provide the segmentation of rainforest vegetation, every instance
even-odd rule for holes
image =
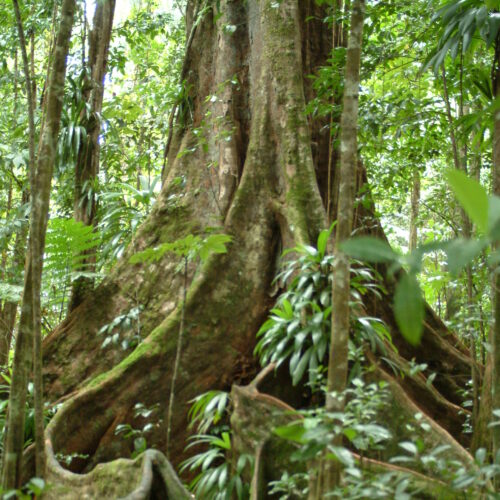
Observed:
[[[279,499],[362,498],[499,499],[500,495],[500,0],[2,0],[0,7],[0,489],[1,498],[94,499]]]

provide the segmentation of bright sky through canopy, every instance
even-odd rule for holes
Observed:
[[[133,5],[138,3],[138,0],[117,0],[116,2],[114,18],[114,24],[116,25],[124,21],[128,16],[131,10]],[[178,11],[173,0],[160,0],[159,4],[161,9],[167,12],[171,12]],[[87,14],[88,18],[91,19],[95,8],[95,0],[91,0]]]

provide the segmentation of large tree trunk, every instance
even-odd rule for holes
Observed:
[[[219,226],[234,238],[225,255],[215,255],[197,269],[191,263],[189,288],[185,309],[185,339],[177,382],[170,455],[175,465],[185,456],[188,401],[209,389],[229,389],[231,385],[249,381],[257,371],[257,363],[252,354],[257,331],[274,300],[272,283],[280,251],[299,243],[312,243],[326,223],[329,135],[325,122],[308,120],[304,112],[306,101],[314,96],[309,76],[326,61],[331,45],[331,30],[322,21],[326,13],[312,0],[284,0],[279,3],[268,0],[220,0],[220,18],[215,8],[205,13],[194,34],[187,53],[187,85],[189,97],[179,105],[177,125],[170,142],[164,186],[157,204],[125,255],[92,296],[87,298],[45,341],[45,378],[48,397],[66,400],[47,430],[49,452],[86,454],[89,458],[73,460],[69,468],[76,472],[87,472],[99,463],[130,455],[132,444],[115,435],[117,424],[134,423],[134,404],[161,404],[155,417],[164,423],[181,313],[177,305],[182,277],[174,272],[178,260],[167,253],[158,263],[129,265],[128,260],[133,253],[193,233],[202,234],[207,227]],[[396,330],[390,298],[365,304],[368,312],[386,320],[400,353],[394,360],[404,368],[406,358],[428,363],[428,372],[396,381],[399,405],[424,412],[464,457],[468,455],[450,434],[466,445],[468,439],[462,433],[458,389],[464,387],[470,373],[470,358],[466,349],[429,309],[422,344],[416,349],[407,345]],[[101,346],[104,338],[98,329],[137,305],[138,301],[144,308],[140,318],[142,342],[133,352]],[[355,214],[355,227],[383,238],[382,230],[370,212],[360,207]],[[50,482],[85,483],[51,463]],[[164,451],[166,429],[160,428],[156,434],[147,436],[148,445]],[[196,2],[189,2],[187,32],[191,32]],[[124,465],[105,465],[107,478]],[[426,374],[437,372],[434,386],[426,383]],[[392,377],[382,364],[378,369],[382,377]],[[360,167],[358,185],[367,178]],[[391,295],[394,284],[386,283]],[[185,186],[176,181],[184,176]],[[137,486],[133,479],[129,490]]]

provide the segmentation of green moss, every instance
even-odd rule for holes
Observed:
[[[144,341],[135,348],[134,351],[117,365],[109,371],[99,375],[90,381],[87,385],[88,389],[94,387],[106,380],[123,373],[131,365],[135,363],[138,359],[147,354],[151,355],[160,352],[156,343]]]

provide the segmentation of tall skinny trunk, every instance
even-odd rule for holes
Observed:
[[[6,301],[0,307],[0,367],[6,367],[8,363],[9,354],[17,313],[18,301]],[[22,224],[15,232],[15,243],[14,243],[12,268],[16,276],[20,274],[21,268],[25,261],[25,251],[27,232],[26,224]],[[13,127],[17,126],[18,106],[18,52],[16,49],[14,64],[14,86]],[[3,242],[1,272],[1,280],[5,279],[7,264],[7,256],[8,246],[10,238],[8,238]],[[8,216],[12,207],[12,182],[9,187],[6,215]],[[21,206],[27,203],[29,199],[29,193],[25,186],[22,191]]]
[[[66,68],[66,63],[75,9],[75,0],[64,0],[61,11],[61,17],[48,89],[46,116],[46,122],[42,137],[32,195],[32,207],[30,219],[30,239],[19,333],[16,344],[11,391],[9,402],[9,410],[2,476],[2,486],[6,489],[20,486],[22,454],[24,439],[25,406],[28,376],[31,368],[32,354],[34,359],[35,414],[36,458],[37,474],[43,477],[45,462],[44,452],[42,380],[40,288],[43,263],[43,255],[50,197],[51,183],[61,116]]]
[[[420,174],[418,170],[414,170],[413,175],[412,184],[411,203],[410,224],[409,247],[410,252],[416,249],[418,242],[418,222],[420,199],[420,189],[421,185],[420,178]]]
[[[359,94],[361,49],[365,6],[364,0],[355,0],[352,7],[351,30],[348,43],[346,64],[342,115],[341,119],[340,164],[340,189],[338,203],[338,222],[336,228],[335,251],[335,260],[333,268],[332,303],[332,325],[331,342],[328,371],[327,394],[326,408],[330,411],[342,411],[344,406],[343,399],[330,397],[332,392],[341,393],[345,388],[347,379],[348,357],[348,342],[350,323],[349,303],[350,295],[350,263],[349,258],[340,248],[341,243],[350,238],[353,224],[356,176],[358,162],[357,143],[358,101]]]
[[[340,245],[351,236],[353,226],[356,177],[358,166],[357,141],[358,107],[360,76],[360,65],[365,5],[365,0],[355,0],[352,6],[351,25],[347,49],[344,85],[343,106],[340,128],[340,185],[338,201],[335,247],[335,258],[333,268],[332,299],[332,324],[328,371],[326,405],[326,410],[330,412],[342,412],[344,408],[344,399],[343,394],[347,384],[348,368],[348,343],[350,327],[350,259],[341,249]],[[326,461],[308,497],[312,499],[320,498],[325,494],[338,482],[340,474],[337,463]],[[342,444],[340,436],[336,444]]]
[[[11,344],[16,320],[18,305],[18,301],[5,301],[2,309],[0,313],[0,367],[4,367],[8,365],[9,353]],[[28,233],[28,227],[25,222],[16,230],[13,252],[13,256],[11,265],[16,275],[20,275],[26,259],[26,244]],[[29,202],[29,192],[27,188],[22,191],[21,206]]]
[[[85,97],[91,106],[90,117],[86,127],[87,135],[87,141],[80,146],[75,167],[74,219],[90,226],[94,225],[96,213],[96,201],[93,188],[97,178],[99,168],[100,146],[99,148],[100,121],[99,117],[101,113],[104,93],[104,80],[106,72],[115,6],[115,0],[106,0],[97,2],[93,23],[93,27],[89,34],[89,63],[91,79]],[[80,304],[88,290],[93,287],[93,280],[81,277],[74,282],[69,307],[70,311]],[[92,255],[81,262],[83,271],[92,271],[95,267],[95,260]]]
[[[27,51],[27,43],[24,32],[18,0],[12,0],[13,4],[16,21],[25,77],[25,84],[28,109],[29,153],[29,172],[30,189],[34,188],[35,177],[36,173],[35,168],[35,106],[34,65],[32,64],[30,69],[30,62]],[[4,343],[1,355],[1,360],[5,365],[8,360],[8,354],[17,312],[17,303],[10,303],[8,309],[8,316],[4,325],[6,334],[1,336]],[[15,251],[21,251],[21,248],[25,245],[27,236],[27,228],[22,227],[16,234]],[[23,189],[22,198],[22,204],[29,202],[29,192]],[[14,262],[18,261],[19,256],[15,255]],[[31,46],[33,51],[33,37],[31,37]],[[22,252],[22,257],[26,258],[26,254]]]
[[[454,122],[451,111],[451,107],[447,84],[446,73],[443,65],[442,70],[443,88],[446,111],[450,129],[450,135],[455,169],[460,170],[467,174],[468,153],[466,144],[462,144],[459,148],[454,131]],[[479,410],[479,377],[476,363],[477,359],[475,338],[472,331],[469,330],[470,338],[469,347],[474,361],[471,365],[471,376],[473,392],[472,396],[473,400],[473,408],[472,419],[473,423],[476,421]],[[474,306],[473,287],[473,278],[471,265],[469,264],[466,269],[465,275],[467,292],[466,303],[468,310],[471,311]],[[468,216],[461,206],[458,211],[460,211],[462,235],[465,239],[470,239],[472,235],[472,224]],[[459,108],[459,117],[462,118],[464,113],[462,85]]]
[[[500,269],[496,267],[493,279],[493,325],[490,334],[491,355],[492,369],[492,410],[500,409]],[[492,180],[493,193],[498,196],[500,195],[500,117],[497,109],[494,114],[493,151]],[[494,91],[496,99],[500,94],[500,34],[497,38],[495,47],[494,76]],[[500,426],[495,426],[492,428],[493,438],[493,445],[494,457],[500,449]],[[497,249],[499,248],[499,244],[497,244]]]

